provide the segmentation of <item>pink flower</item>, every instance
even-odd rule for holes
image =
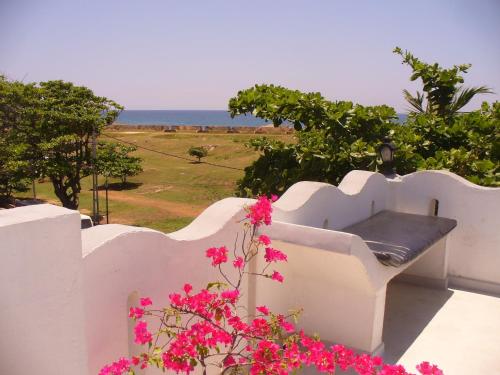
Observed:
[[[236,362],[233,356],[229,355],[224,359],[224,364],[227,368],[228,367],[232,365],[236,364]]]
[[[131,307],[129,313],[129,317],[131,318],[138,319],[142,318],[143,314],[144,314],[144,310],[142,308],[136,307]]]
[[[443,371],[439,369],[436,365],[432,365],[428,362],[422,362],[422,363],[416,366],[417,370],[423,375],[443,375]]]
[[[271,279],[275,280],[281,283],[285,280],[284,279],[283,276],[278,272],[276,271],[275,270],[271,276]]]
[[[178,306],[182,305],[183,301],[182,296],[178,293],[171,293],[169,296],[170,301],[172,305],[177,306]]]
[[[277,200],[278,200],[278,196],[274,194],[272,194],[271,197],[271,201],[274,202]]]
[[[147,354],[143,353],[140,357],[134,356],[131,359],[131,364],[135,366],[139,366],[140,364],[140,369],[146,369],[144,368],[148,367],[148,358],[149,358]]]
[[[249,218],[251,223],[252,224],[258,227],[263,223],[266,225],[271,225],[271,215],[272,211],[271,200],[264,196],[259,196],[256,203],[248,207],[248,212],[245,218]]]
[[[244,261],[242,257],[238,256],[233,262],[233,265],[235,268],[242,269],[244,268]]]
[[[266,246],[270,244],[271,242],[270,238],[266,235],[260,235],[258,238],[258,242]]]
[[[192,291],[193,288],[191,284],[187,283],[186,283],[183,288],[183,289],[187,295],[188,294]]]
[[[284,316],[280,314],[277,317],[278,322],[281,327],[282,328],[286,331],[289,332],[293,332],[294,330],[294,326],[290,323],[286,321]]]
[[[212,258],[212,266],[215,266],[227,262],[227,255],[228,249],[224,246],[223,246],[219,248],[213,247],[206,250],[206,257],[211,258]]]
[[[135,340],[134,340],[137,344],[141,344],[143,345],[147,343],[152,341],[152,334],[148,331],[147,327],[147,323],[144,321],[139,321],[136,325],[134,329],[135,336]]]
[[[268,314],[269,316],[269,309],[265,306],[257,306],[256,309],[263,314],[267,316]]]
[[[182,292],[169,294],[170,304],[163,309],[160,316],[146,308],[153,303],[149,297],[140,298],[140,307],[131,307],[128,315],[136,320],[134,342],[143,345],[148,344],[147,352],[131,358],[122,358],[102,368],[99,375],[123,375],[131,373],[140,366],[142,370],[151,364],[169,372],[189,375],[209,356],[218,355],[215,364],[223,370],[227,369],[237,372],[244,366],[249,375],[286,375],[304,367],[315,367],[318,373],[335,373],[336,369],[364,375],[411,375],[400,365],[385,365],[381,358],[355,352],[340,345],[327,346],[317,338],[309,337],[302,332],[296,332],[294,326],[284,315],[274,314],[264,305],[255,307],[256,314],[251,321],[242,318],[239,309],[246,306],[240,306],[240,294],[244,286],[241,282],[246,273],[241,271],[256,253],[256,249],[261,246],[265,249],[264,258],[268,264],[261,273],[256,274],[282,283],[285,277],[277,271],[264,273],[271,262],[287,261],[287,255],[279,250],[270,247],[271,239],[263,234],[249,243],[246,251],[242,249],[243,256],[233,256],[232,263],[237,270],[228,276],[218,268],[227,283],[217,281],[208,284],[206,288],[194,293],[192,284],[185,283]],[[246,209],[248,219],[255,226],[250,229],[253,234],[259,225],[271,223],[272,203],[278,198],[272,195],[271,199],[259,197],[256,203]],[[228,262],[228,249],[223,246],[206,249],[206,255],[215,267]],[[140,319],[145,315],[152,319],[159,318],[169,328],[152,333],[148,330],[147,322]],[[420,375],[444,375],[437,366],[424,362],[417,366]],[[152,347],[153,336],[167,343],[160,350]],[[291,333],[293,339],[283,344],[284,333]],[[244,226],[247,234],[249,229],[248,222]],[[233,289],[228,289],[222,285],[232,285]]]
[[[237,300],[239,296],[239,290],[237,289],[234,290],[221,292],[221,296],[222,298],[227,299],[233,304],[236,303]]]
[[[129,371],[130,369],[130,365],[131,363],[129,359],[125,358],[120,358],[117,362],[113,362],[111,365],[107,365],[102,368],[99,373],[99,375],[120,375]]]
[[[268,263],[272,262],[283,261],[287,261],[287,256],[279,250],[269,247],[268,246],[265,250],[265,259]]]

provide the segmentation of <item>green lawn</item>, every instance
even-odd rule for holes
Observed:
[[[166,232],[171,232],[186,226],[204,209],[217,200],[234,195],[236,181],[244,175],[242,171],[216,167],[204,164],[199,164],[166,156],[140,149],[135,153],[143,159],[143,173],[128,180],[132,184],[127,189],[110,191],[109,209],[110,223],[119,223],[149,227]],[[248,134],[172,133],[165,133],[157,131],[129,131],[107,131],[111,136],[149,148],[188,158],[187,151],[191,146],[208,146],[212,149],[204,160],[210,162],[243,169],[258,157],[258,153],[244,146],[245,142],[258,135]],[[86,177],[82,182],[82,190],[80,198],[80,212],[91,213],[92,204],[91,179]],[[43,183],[36,183],[37,197],[59,205],[59,203],[52,189],[52,185],[48,180]],[[291,142],[292,135],[266,135],[270,137],[277,137]],[[104,213],[104,191],[100,191],[101,213]],[[31,197],[31,192],[19,194],[20,197]],[[118,180],[110,180],[110,183],[118,183]],[[99,182],[103,183],[105,179],[101,178]],[[103,135],[102,140],[108,139]]]

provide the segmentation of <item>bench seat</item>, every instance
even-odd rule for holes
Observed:
[[[441,217],[420,215],[384,210],[369,218],[341,230],[341,231],[357,235],[362,238],[370,249],[382,264],[397,267],[401,266],[411,261],[439,240],[447,235],[457,224],[456,220]]]

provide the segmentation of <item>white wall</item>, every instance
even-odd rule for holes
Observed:
[[[89,359],[89,373],[96,374],[102,366],[119,357],[129,355],[128,312],[127,300],[134,291],[140,296],[150,296],[155,306],[162,307],[169,303],[168,295],[174,291],[180,292],[185,283],[190,282],[196,290],[205,287],[207,283],[221,277],[210,264],[210,260],[205,257],[205,250],[210,247],[226,245],[231,251],[237,234],[241,227],[237,222],[244,218],[243,205],[250,201],[243,199],[225,199],[211,206],[186,228],[168,235],[148,229],[119,225],[111,225],[99,226],[83,231],[83,238],[85,289],[85,305]],[[228,274],[231,274],[232,265],[228,265]],[[147,370],[148,374],[155,372]]]
[[[280,199],[274,204],[275,212],[273,216],[275,220],[320,228],[338,230],[367,218],[380,211],[388,208],[390,202],[388,196],[388,183],[383,175],[365,171],[353,171],[347,175],[338,187],[326,183],[314,182],[299,182],[290,187]]]
[[[275,203],[276,211],[275,218],[280,221],[323,228],[327,219],[327,229],[339,230],[349,225],[362,220],[383,209],[388,209],[403,212],[427,215],[431,214],[431,204],[434,199],[439,201],[439,216],[457,219],[458,225],[449,236],[447,244],[448,252],[448,273],[453,284],[466,287],[500,293],[500,188],[480,187],[448,171],[424,171],[414,173],[391,180],[386,180],[381,174],[363,171],[351,171],[344,179],[338,187],[318,182],[300,182],[294,185]]]
[[[118,225],[99,226],[80,232],[78,213],[54,206],[44,205],[0,211],[0,288],[2,299],[0,307],[0,374],[95,374],[106,363],[128,354],[129,328],[127,322],[127,307],[133,293],[150,296],[158,304],[167,304],[169,293],[180,289],[185,282],[192,282],[196,288],[202,287],[216,275],[203,253],[210,246],[232,245],[241,226],[237,221],[244,217],[242,206],[252,200],[231,198],[215,203],[184,229],[167,235],[151,230]],[[500,190],[476,186],[450,173],[429,171],[416,173],[387,181],[382,175],[369,172],[354,171],[349,173],[338,187],[316,182],[302,182],[291,187],[275,205],[274,220],[319,228],[337,230],[366,218],[383,209],[392,209],[404,212],[429,214],[431,199],[439,200],[439,215],[456,219],[459,223],[448,239],[449,273],[456,283],[490,291],[500,289]],[[325,243],[322,248],[341,254],[346,245],[336,232],[316,234],[305,228],[305,238],[289,257],[302,264],[287,271],[295,292],[307,296],[318,291],[300,282],[303,265],[314,260],[326,274],[328,265],[337,259],[329,254],[316,253],[309,258],[306,253],[319,239]],[[303,308],[320,315],[322,304],[320,297]],[[249,305],[254,307],[259,298],[255,285],[248,290]],[[316,330],[314,318],[306,312],[304,324]],[[360,257],[373,268],[382,267],[375,259]],[[383,280],[372,279],[373,293],[377,294]],[[376,331],[366,346],[372,349],[378,340]],[[28,353],[29,361],[19,361],[19,353]],[[324,285],[321,293],[328,291],[328,285]],[[323,241],[321,236],[326,236],[332,241]],[[267,290],[264,282],[260,289]]]
[[[84,333],[84,324],[80,216],[78,212],[50,205],[39,205],[0,211],[0,374],[11,375],[39,374],[62,375],[72,374],[79,375],[87,374],[87,356]]]
[[[428,214],[430,201],[436,198],[439,202],[439,216],[456,219],[458,223],[456,228],[452,231],[448,239],[448,273],[452,278],[452,283],[479,288],[486,288],[494,290],[494,285],[488,287],[488,283],[500,285],[500,189],[477,186],[452,173],[443,171],[424,171],[402,176],[400,181],[395,183],[394,195],[395,203],[394,207],[397,211],[421,214]],[[473,283],[478,281],[483,283]]]

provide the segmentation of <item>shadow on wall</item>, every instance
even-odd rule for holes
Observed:
[[[394,282],[390,282],[387,287],[386,304],[384,322],[383,340],[385,345],[385,351],[384,358],[387,363],[397,363],[397,362],[439,311],[451,297],[454,292],[447,289],[431,289]]]

